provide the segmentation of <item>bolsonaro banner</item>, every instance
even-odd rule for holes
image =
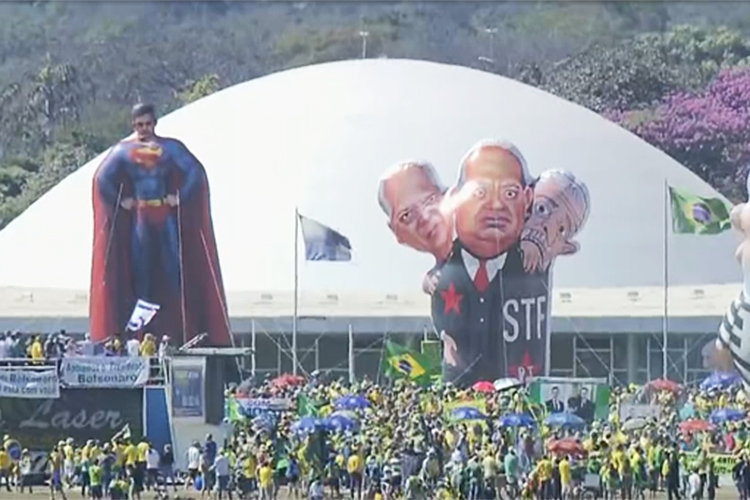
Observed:
[[[484,139],[469,149],[458,166],[456,182],[449,187],[443,185],[434,166],[427,161],[405,161],[395,164],[380,179],[378,195],[380,205],[388,220],[388,226],[398,243],[434,255],[435,265],[425,273],[422,290],[432,296],[431,317],[443,343],[442,367],[444,381],[464,386],[483,380],[491,381],[508,376],[524,379],[548,372],[550,320],[550,288],[552,267],[557,256],[575,254],[579,248],[575,238],[583,228],[590,210],[590,198],[587,186],[568,171],[548,170],[537,177],[532,175],[521,151],[508,141]]]
[[[74,357],[70,358],[63,358],[61,365],[61,381],[66,387],[77,388],[131,388],[145,385],[149,378],[150,366],[150,358],[138,357]]]
[[[0,398],[48,399],[58,398],[60,395],[60,383],[57,370],[53,369],[36,370],[32,368],[20,368],[8,367],[10,368],[0,370]]]

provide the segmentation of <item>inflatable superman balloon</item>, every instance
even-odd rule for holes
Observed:
[[[94,238],[90,295],[90,332],[93,340],[100,341],[123,332],[127,324],[129,330],[143,329],[131,326],[131,314],[136,315],[138,303],[159,307],[153,321],[147,322],[149,332],[170,337],[181,344],[202,333],[207,333],[209,343],[215,346],[225,346],[231,343],[224,291],[209,204],[208,181],[204,167],[181,141],[156,135],[154,128],[157,122],[153,105],[139,104],[133,108],[131,115],[135,136],[117,144],[105,158],[95,173],[93,187]]]

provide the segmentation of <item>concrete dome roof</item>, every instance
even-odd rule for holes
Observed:
[[[293,286],[294,209],[335,229],[350,238],[354,250],[352,263],[300,262],[300,290],[326,293],[380,292],[395,293],[418,291],[423,275],[434,264],[432,257],[396,244],[377,201],[377,180],[396,161],[418,157],[432,162],[447,185],[455,181],[459,160],[479,139],[500,138],[513,142],[522,152],[533,175],[552,168],[570,170],[590,188],[591,214],[578,240],[582,248],[576,255],[558,258],[554,271],[555,288],[645,287],[663,284],[664,183],[704,196],[719,196],[712,188],[667,155],[587,109],[510,79],[463,67],[421,61],[380,59],[339,62],[290,70],[233,86],[161,118],[157,133],[181,139],[206,166],[210,182],[214,227],[227,291],[290,291]],[[103,154],[68,177],[0,232],[0,287],[89,290],[92,236],[91,178]],[[739,270],[733,258],[735,239],[729,232],[717,236],[669,235],[670,285],[706,285],[740,281]]]

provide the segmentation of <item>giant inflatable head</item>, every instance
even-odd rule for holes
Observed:
[[[589,212],[589,195],[587,187],[571,173],[559,170],[549,170],[541,174],[535,185],[532,212],[525,224],[520,243],[526,271],[546,270],[557,255],[570,255],[578,251],[579,245],[573,238],[581,231]]]

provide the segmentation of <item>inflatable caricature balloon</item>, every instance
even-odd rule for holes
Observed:
[[[743,288],[739,295],[731,304],[719,328],[719,336],[715,346],[716,350],[715,357],[725,365],[733,364],[747,385],[750,385],[750,203],[736,205],[732,210],[731,219],[733,228],[740,233],[742,238],[735,255],[742,268],[743,276]]]
[[[550,170],[541,174],[535,186],[532,212],[524,227],[520,246],[523,254],[524,268],[528,273],[548,269],[554,258],[560,255],[571,255],[578,251],[579,245],[573,239],[583,227],[589,212],[590,203],[588,190],[585,184],[578,181],[572,173],[558,170]]]
[[[568,172],[548,171],[536,180],[519,148],[504,139],[486,139],[478,142],[469,149],[457,166],[456,181],[450,188],[444,187],[431,163],[419,161],[403,161],[388,169],[379,180],[378,201],[396,242],[434,256],[435,262],[423,280],[422,289],[432,297],[431,312],[433,324],[443,343],[443,380],[461,386],[511,376],[521,379],[543,373],[547,364],[550,318],[550,271],[556,256],[574,254],[579,248],[573,238],[581,231],[589,212],[589,194],[586,186]]]

